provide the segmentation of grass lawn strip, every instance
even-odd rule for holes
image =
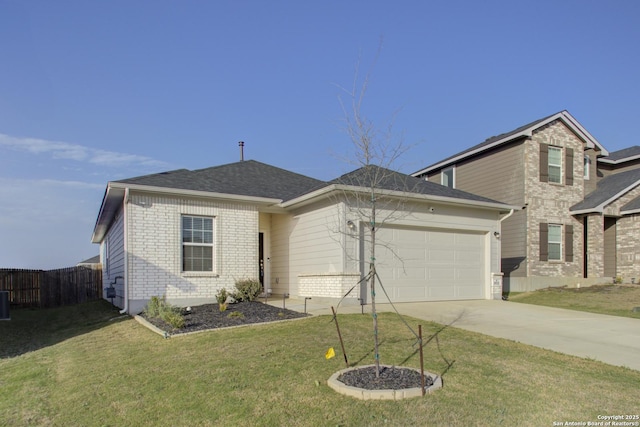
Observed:
[[[640,285],[630,285],[626,286],[616,285],[600,285],[596,286],[578,288],[552,287],[530,292],[516,294],[509,297],[509,301],[538,305],[618,316],[640,319],[640,311],[632,311],[636,307],[640,307]]]
[[[397,401],[359,401],[336,393],[326,385],[326,379],[345,366],[341,355],[327,361],[324,356],[328,347],[340,348],[330,316],[320,316],[289,323],[263,325],[191,335],[177,340],[165,340],[125,315],[124,320],[109,320],[118,314],[108,303],[99,302],[59,309],[38,311],[39,315],[21,310],[12,311],[12,321],[0,323],[3,353],[0,368],[0,425],[141,425],[206,426],[220,425],[295,426],[340,425],[402,426],[411,425],[552,425],[554,421],[597,421],[598,414],[637,413],[640,400],[640,372],[570,356],[423,321],[424,337],[438,333],[425,348],[425,368],[443,376],[444,388],[426,397]],[[419,367],[414,337],[394,314],[379,315],[382,363]],[[372,363],[371,319],[369,315],[340,315],[340,325],[350,362],[362,365]],[[28,331],[39,345],[26,345],[20,332]],[[41,326],[47,337],[37,336]]]

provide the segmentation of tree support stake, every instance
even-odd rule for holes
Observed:
[[[346,367],[349,368],[349,365],[347,355],[345,351],[344,345],[339,326],[336,312],[333,306],[331,307],[333,315],[333,318],[335,322],[340,343]]]

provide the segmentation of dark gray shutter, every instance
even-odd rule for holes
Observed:
[[[573,230],[573,225],[565,225],[565,262],[573,262],[573,239],[574,235]]]
[[[571,148],[566,148],[565,151],[566,152],[565,157],[565,166],[566,171],[565,176],[565,184],[569,186],[573,185],[573,166],[574,150]]]
[[[541,223],[539,224],[540,250],[540,261],[548,261],[548,223]]]
[[[548,176],[548,144],[540,144],[540,155],[539,170],[540,182],[548,182],[549,177]]]

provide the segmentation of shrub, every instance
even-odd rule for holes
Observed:
[[[233,297],[239,301],[251,301],[255,300],[262,291],[262,287],[259,281],[255,279],[242,279],[237,281],[235,285],[237,290]]]
[[[161,308],[163,306],[166,304],[164,295],[162,298],[156,296],[152,296],[150,301],[147,304],[144,310],[145,315],[150,318],[156,318],[160,316]]]
[[[226,302],[229,295],[228,291],[224,288],[222,288],[217,292],[216,297],[216,299],[219,304],[222,304]]]
[[[225,288],[221,288],[217,293],[216,295],[216,299],[219,305],[219,309],[221,313],[227,309],[227,301],[229,297],[230,296],[228,292]]]
[[[226,316],[229,318],[240,318],[238,319],[244,318],[244,314],[241,312],[236,311],[232,311]]]
[[[169,310],[164,312],[162,316],[163,320],[170,325],[175,329],[179,329],[185,327],[185,320],[183,315],[178,311]]]
[[[180,308],[167,303],[165,297],[152,296],[152,297],[144,310],[145,315],[150,318],[160,318],[175,329],[183,328],[185,324],[185,320]]]

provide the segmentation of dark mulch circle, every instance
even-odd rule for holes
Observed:
[[[397,390],[411,388],[421,388],[421,376],[418,371],[409,368],[381,366],[379,377],[376,377],[376,370],[375,366],[369,366],[348,371],[341,374],[337,379],[344,384],[348,386],[369,390]],[[434,384],[434,379],[425,373],[425,387],[429,387]]]
[[[185,319],[185,328],[175,329],[159,318],[149,318],[143,312],[139,315],[144,318],[150,323],[162,330],[167,332],[172,335],[181,334],[191,332],[222,328],[250,324],[270,322],[306,317],[309,315],[286,309],[280,308],[256,301],[229,304],[227,310],[220,312],[218,304],[207,304],[196,306],[192,306],[190,312],[183,308],[182,313]]]

